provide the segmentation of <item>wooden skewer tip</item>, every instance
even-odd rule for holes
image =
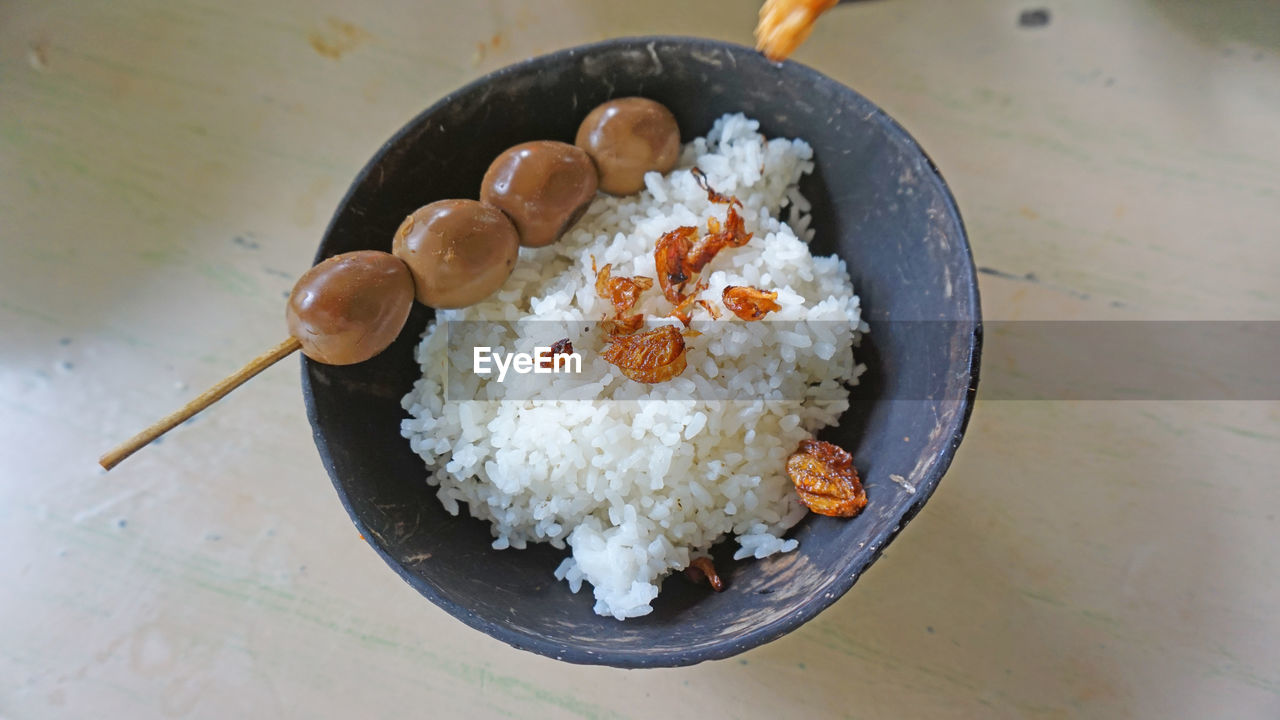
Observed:
[[[177,410],[149,426],[120,445],[101,456],[98,462],[104,470],[110,470],[122,461],[175,427],[211,405],[256,375],[300,348],[300,343],[295,337],[291,337],[252,360],[242,368],[218,383]]]

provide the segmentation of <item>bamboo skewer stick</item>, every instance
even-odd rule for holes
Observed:
[[[267,368],[291,354],[302,346],[295,337],[290,337],[265,353],[255,358],[239,370],[218,383],[173,413],[151,425],[120,445],[100,457],[99,463],[104,469],[109,470],[162,435],[220,399]]]

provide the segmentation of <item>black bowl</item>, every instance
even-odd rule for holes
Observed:
[[[511,645],[570,662],[630,667],[677,666],[726,657],[777,638],[815,616],[845,593],[928,499],[952,459],[969,417],[978,376],[981,330],[975,269],[956,205],[932,162],[898,124],[856,92],[802,65],[770,62],[748,48],[702,39],[659,37],[614,40],[546,55],[498,71],[447,96],[412,120],[374,155],[340,204],[315,259],[358,249],[389,250],[394,230],[412,209],[441,198],[474,198],[490,159],[512,144],[533,139],[573,140],[577,125],[590,108],[612,97],[642,95],[664,103],[674,112],[686,140],[706,133],[717,116],[738,111],[758,120],[767,136],[801,137],[813,146],[817,168],[801,188],[813,204],[816,253],[837,253],[846,260],[872,329],[857,354],[870,368],[840,423],[821,436],[850,450],[866,486],[870,505],[852,521],[811,515],[792,531],[800,549],[767,560],[734,562],[726,542],[715,563],[729,584],[720,594],[674,576],[666,581],[650,615],[622,622],[593,614],[589,588],[576,595],[551,575],[564,554],[544,545],[526,550],[493,551],[487,526],[474,518],[448,516],[424,479],[423,464],[400,435],[401,400],[418,374],[412,351],[432,313],[418,305],[394,345],[369,362],[341,368],[303,360],[303,390],[319,453],[353,522],[382,558],[419,592],[457,618]]]

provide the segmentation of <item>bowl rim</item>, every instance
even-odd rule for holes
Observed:
[[[873,110],[864,120],[877,123],[921,156],[940,187],[946,214],[955,221],[967,266],[973,318],[965,320],[972,328],[967,374],[968,388],[952,421],[951,439],[940,451],[896,525],[871,536],[867,544],[874,549],[864,562],[846,564],[797,611],[769,622],[699,647],[654,654],[641,649],[612,649],[604,653],[566,645],[539,634],[518,630],[499,622],[485,618],[442,596],[393,557],[379,538],[358,516],[337,475],[333,459],[320,428],[307,357],[300,357],[304,405],[320,458],[344,508],[364,540],[403,580],[438,607],[465,624],[515,648],[575,664],[603,665],[622,668],[685,667],[706,661],[724,659],[775,640],[803,625],[837,602],[880,557],[884,549],[920,511],[949,468],[966,431],[973,410],[980,373],[983,330],[977,273],[968,233],[953,194],[934,161],[901,124],[856,90],[806,65],[788,59],[774,65],[792,67],[816,85],[822,85],[838,93],[851,93]],[[674,35],[622,36],[556,50],[499,68],[448,92],[402,125],[391,137],[381,144],[353,179],[326,228],[312,263],[317,263],[329,256],[322,248],[354,195],[390,150],[431,115],[437,113],[460,96],[471,93],[504,76],[592,52],[632,48],[653,51],[659,43],[697,50],[754,54],[758,51],[741,44],[701,37]]]

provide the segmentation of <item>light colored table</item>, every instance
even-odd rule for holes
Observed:
[[[0,717],[764,717],[1275,717],[1280,715],[1280,482],[1280,403],[980,402],[956,463],[927,509],[844,599],[798,632],[737,658],[680,670],[633,672],[571,666],[513,650],[451,619],[397,579],[356,535],[318,462],[300,400],[296,362],[277,367],[109,475],[96,470],[95,456],[283,337],[283,295],[308,263],[331,211],[366,157],[405,120],[445,92],[493,68],[542,51],[623,34],[684,33],[750,42],[753,0],[409,2],[119,0],[109,3],[11,0],[0,11]],[[903,122],[931,153],[955,189],[981,266],[985,314],[992,319],[1280,318],[1280,6],[1266,0],[1046,0],[1053,22],[1035,30],[1016,26],[1027,1],[883,0],[833,10],[796,57],[860,90]]]

